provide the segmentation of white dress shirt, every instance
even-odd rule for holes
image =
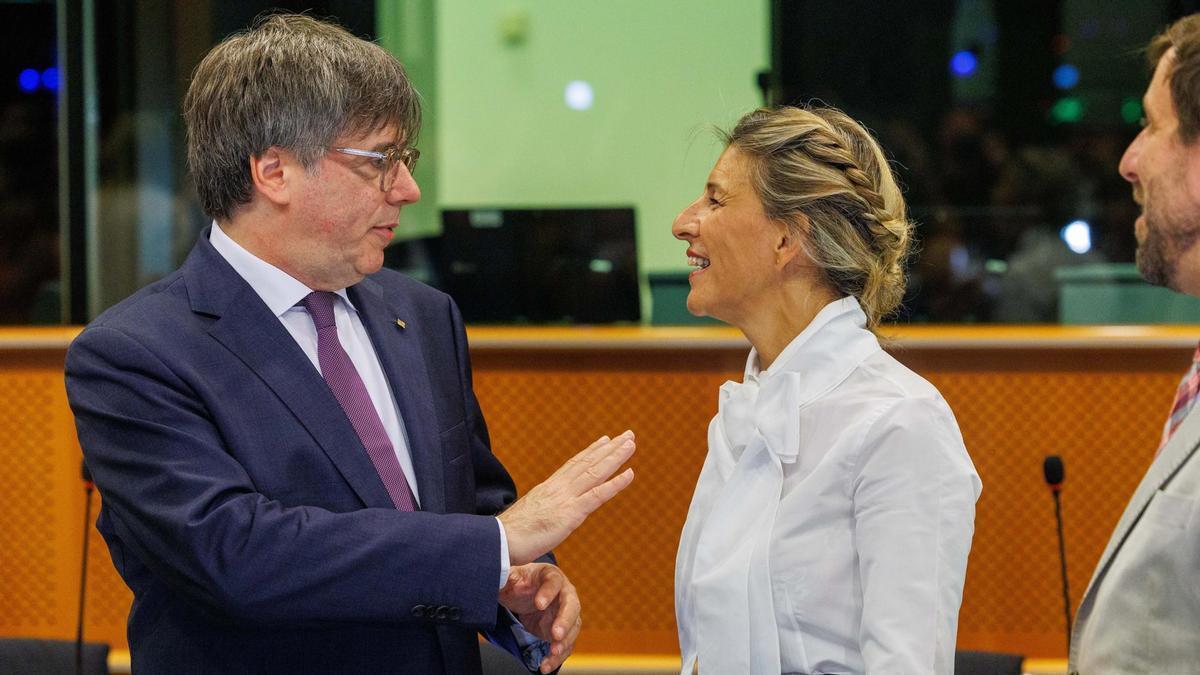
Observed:
[[[856,299],[847,297],[827,305],[764,373],[759,370],[757,353],[751,350],[742,383],[728,382],[720,388],[719,412],[709,427],[709,449],[685,523],[676,565],[676,608],[684,673],[746,673],[757,675],[788,673],[952,673],[958,617],[980,483],[950,409],[933,386],[882,351]]]
[[[255,256],[225,234],[217,223],[213,221],[209,239],[214,248],[251,287],[283,325],[320,373],[317,347],[317,330],[306,309],[298,305],[312,290],[282,270]],[[390,386],[365,328],[345,289],[335,292],[341,300],[333,305],[338,339],[361,377],[391,443],[418,506],[420,499],[413,463],[403,421]],[[501,539],[501,564],[500,587],[505,586],[510,568],[506,535],[503,526],[497,518]]]

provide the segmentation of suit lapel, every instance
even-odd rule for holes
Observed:
[[[1169,482],[1172,478],[1200,446],[1200,405],[1191,411],[1147,471],[1119,520],[1099,561],[1080,608],[1081,616],[1095,588],[1157,491]]]
[[[348,290],[349,294],[357,309],[372,343],[401,414],[414,467],[422,511],[445,512],[444,470],[438,422],[432,398],[432,389],[420,339],[425,326],[412,325],[402,328],[395,322],[399,319],[416,317],[417,313],[402,297],[385,297],[380,283],[368,278]]]
[[[371,507],[395,508],[393,503],[361,443],[326,383],[291,336],[253,290],[212,248],[206,230],[182,269],[194,311],[219,317],[210,328],[210,335],[246,364],[290,410],[321,448],[365,505]]]

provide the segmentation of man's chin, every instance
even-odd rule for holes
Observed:
[[[1175,290],[1170,282],[1170,272],[1169,267],[1161,254],[1141,245],[1137,250],[1135,256],[1136,266],[1141,276],[1147,283],[1168,288]]]
[[[365,255],[358,260],[354,267],[356,272],[362,277],[366,277],[379,271],[383,267],[384,257],[382,250]]]

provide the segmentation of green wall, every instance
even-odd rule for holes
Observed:
[[[710,125],[726,126],[762,101],[754,77],[769,65],[769,5],[767,0],[727,0],[699,2],[674,0],[378,0],[380,40],[404,62],[425,99],[426,120],[420,143],[423,155],[417,176],[423,190],[423,204],[406,210],[401,222],[406,233],[428,234],[438,231],[438,208],[482,206],[570,206],[633,205],[637,210],[640,272],[685,271],[684,245],[671,237],[670,224],[678,211],[698,195],[720,149]],[[571,80],[586,80],[596,93],[591,110],[571,110],[564,104],[564,89]]]

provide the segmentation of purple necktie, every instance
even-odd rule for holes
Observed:
[[[393,446],[356,368],[340,343],[335,322],[334,307],[337,295],[331,292],[314,291],[301,301],[315,324],[318,338],[318,357],[321,373],[361,441],[397,509],[404,511],[415,511],[415,502],[411,489],[400,465]]]

